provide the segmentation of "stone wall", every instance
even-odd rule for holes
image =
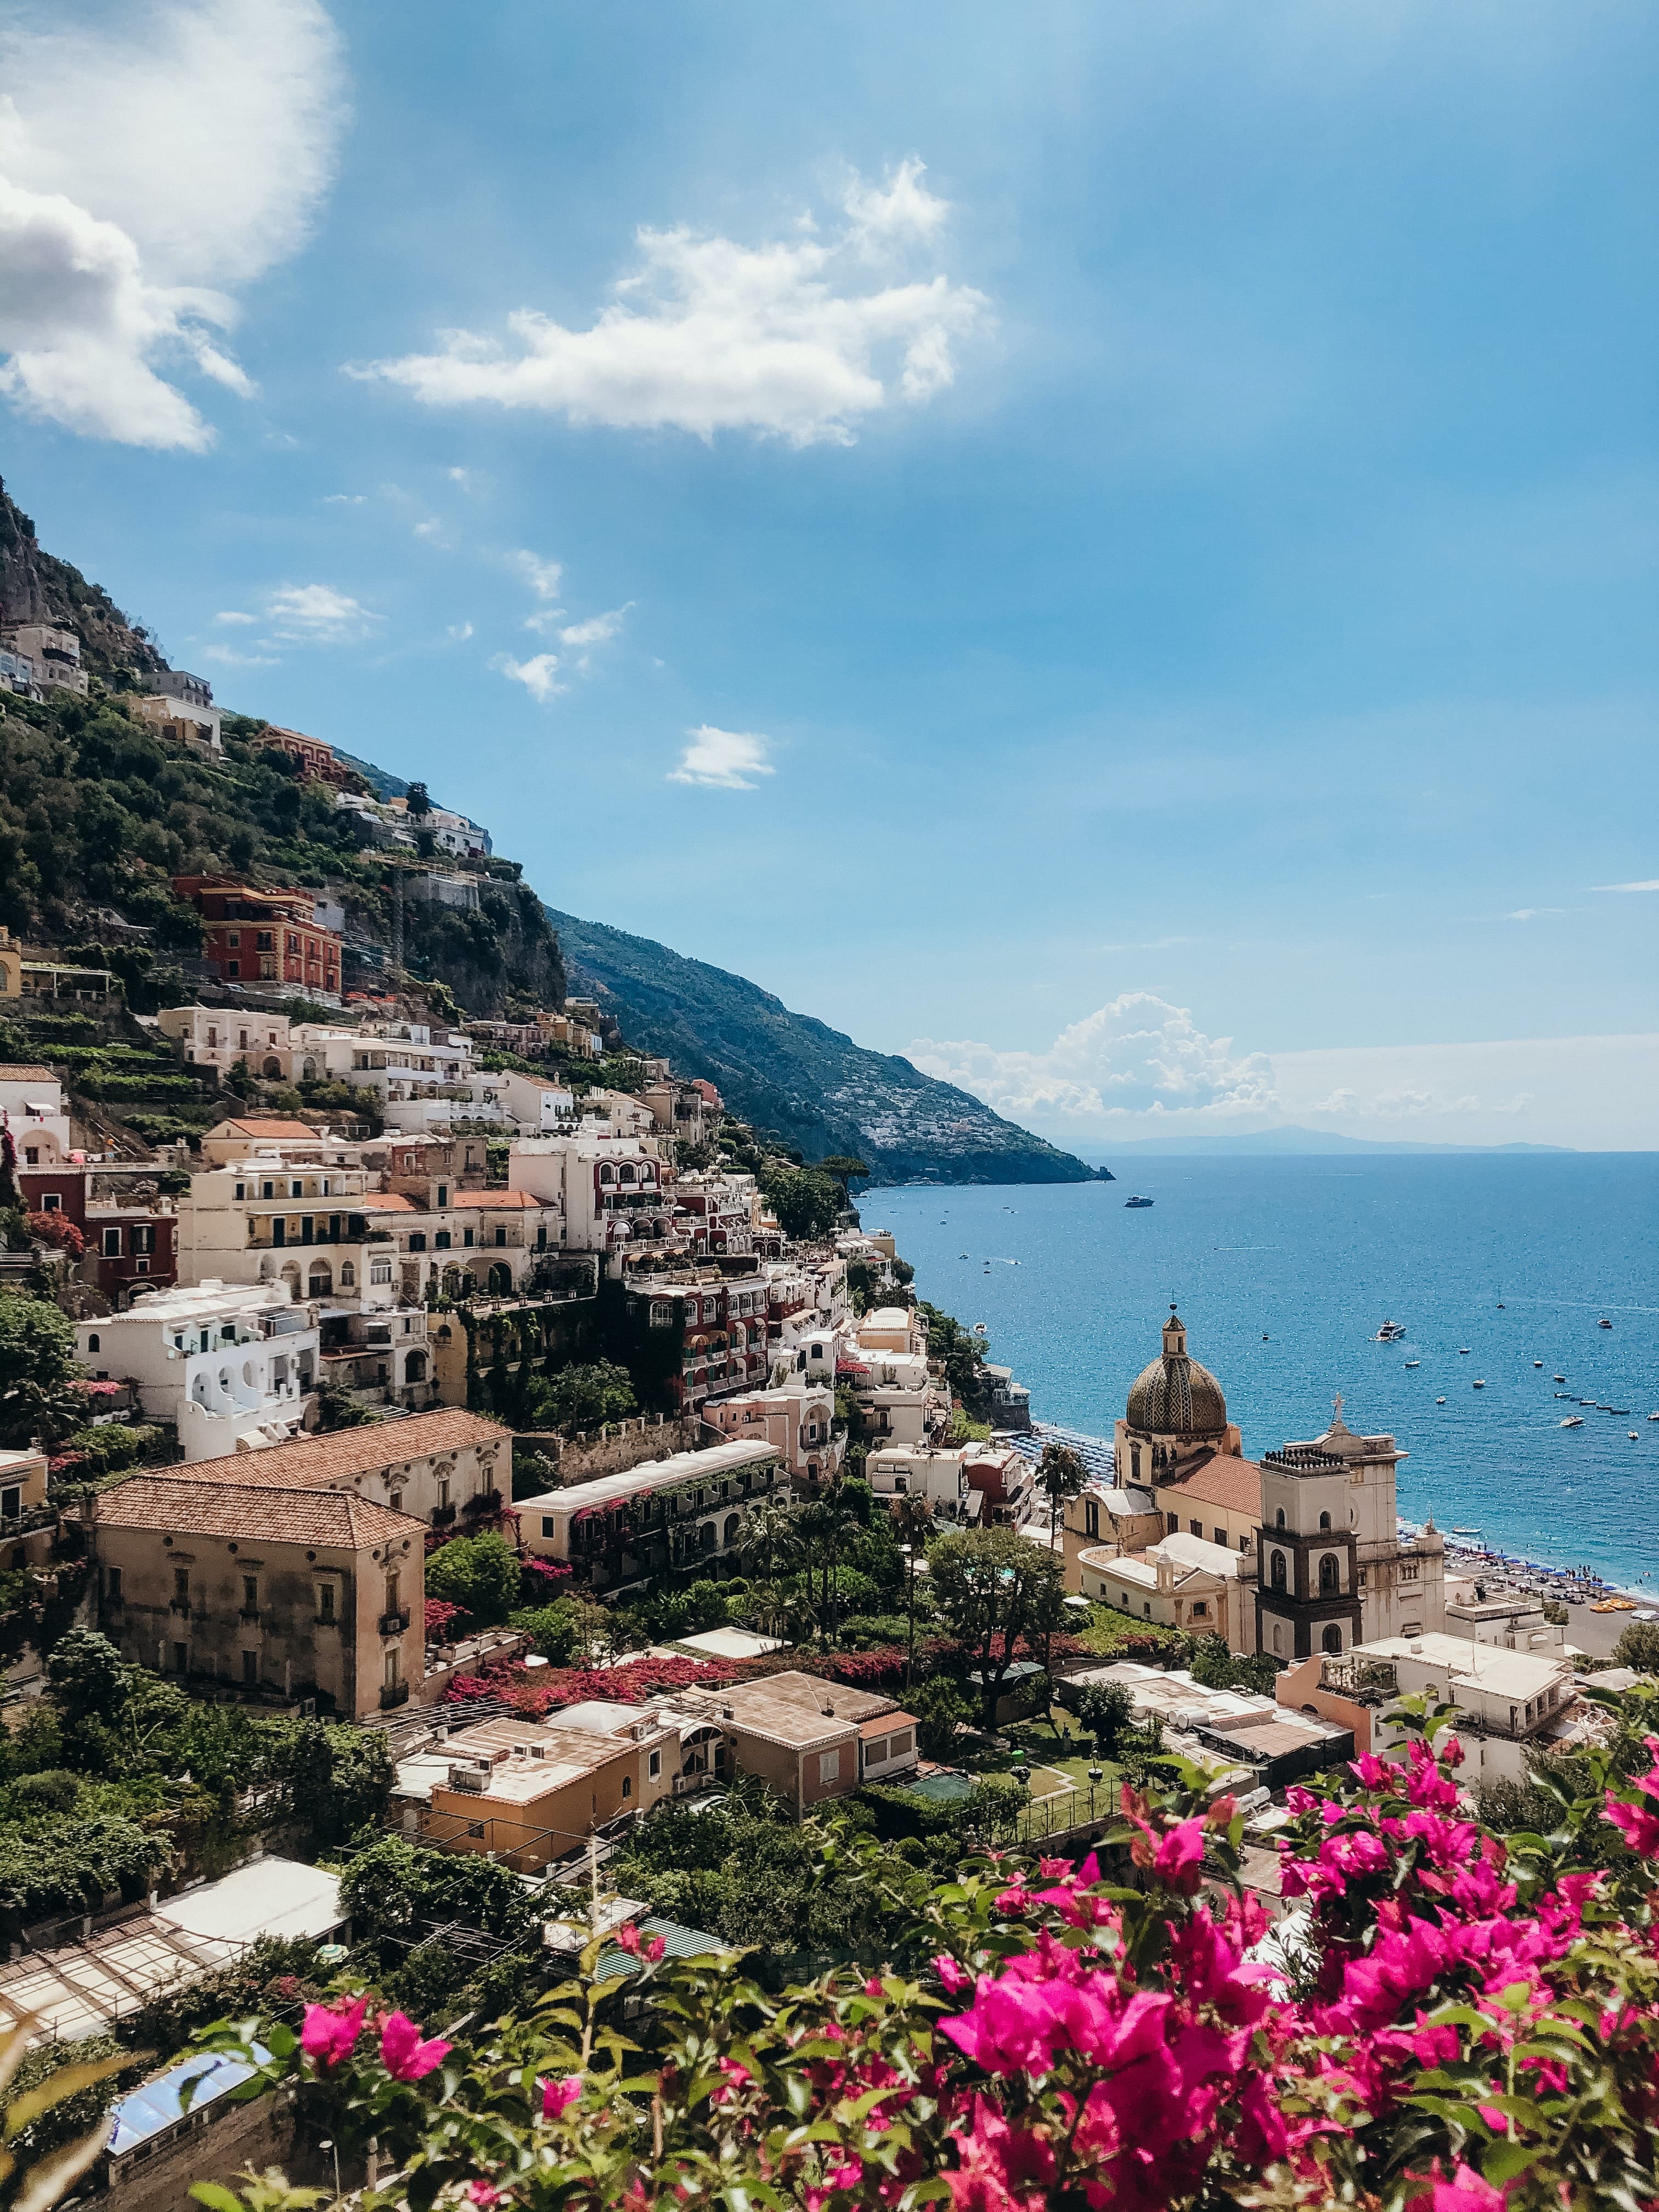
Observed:
[[[676,1416],[646,1415],[567,1437],[556,1433],[517,1432],[514,1440],[515,1455],[535,1451],[556,1468],[556,1486],[563,1487],[605,1475],[626,1472],[641,1464],[720,1440],[696,1413]]]

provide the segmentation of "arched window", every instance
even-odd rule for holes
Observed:
[[[1328,1532],[1332,1528],[1331,1517],[1328,1512],[1322,1512],[1319,1517],[1319,1528],[1321,1532]]]
[[[408,1383],[420,1382],[426,1378],[426,1353],[416,1350],[408,1355],[405,1370],[405,1379]]]
[[[89,1352],[95,1352],[100,1349],[100,1340],[98,1333],[94,1333],[88,1335],[88,1346]]]
[[[355,1263],[349,1260],[342,1263],[339,1274],[340,1285],[343,1290],[355,1287],[356,1284]]]
[[[602,1185],[611,1185],[615,1179],[613,1168],[608,1164],[601,1166],[599,1180]]]
[[[1275,1656],[1282,1656],[1284,1648],[1282,1626],[1276,1623],[1273,1627],[1273,1644]]]
[[[1283,1507],[1277,1510],[1275,1516],[1275,1527],[1280,1529],[1285,1528],[1286,1523],[1285,1516]]]
[[[1284,1591],[1287,1586],[1286,1556],[1282,1551],[1275,1550],[1272,1555],[1271,1566],[1271,1586],[1274,1590]]]
[[[1323,1650],[1328,1654],[1340,1655],[1342,1650],[1342,1632],[1339,1624],[1330,1624],[1323,1632],[1322,1641]]]
[[[632,1793],[631,1778],[624,1775],[622,1781],[621,1796],[625,1800],[630,1797]]]
[[[1334,1554],[1327,1553],[1321,1556],[1319,1569],[1319,1588],[1322,1597],[1334,1595],[1340,1590],[1340,1571],[1338,1559]]]

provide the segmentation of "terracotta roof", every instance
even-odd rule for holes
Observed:
[[[427,1210],[403,1194],[384,1192],[366,1194],[362,1200],[361,1210],[366,1212],[374,1211],[396,1211],[422,1212]]]
[[[300,1488],[274,1488],[228,1480],[135,1475],[96,1500],[96,1517],[100,1526],[356,1550],[424,1532],[424,1523],[349,1493]]]
[[[1234,1455],[1217,1454],[1190,1462],[1182,1462],[1154,1480],[1155,1495],[1161,1500],[1168,1494],[1249,1515],[1259,1520],[1261,1504],[1260,1465]]]
[[[55,1084],[61,1080],[58,1073],[46,1066],[34,1064],[0,1064],[0,1082],[41,1082]]]
[[[523,1209],[538,1207],[547,1202],[523,1190],[489,1188],[475,1190],[462,1190],[452,1194],[451,1204],[453,1208],[481,1207]]]
[[[313,1139],[321,1133],[314,1127],[295,1119],[277,1117],[252,1120],[233,1119],[222,1125],[248,1136],[276,1139]]]
[[[437,1454],[510,1441],[512,1431],[459,1408],[442,1408],[394,1422],[371,1424],[330,1434],[307,1437],[251,1453],[240,1453],[158,1471],[156,1480],[280,1486],[322,1487]]]

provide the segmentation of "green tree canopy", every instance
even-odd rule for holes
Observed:
[[[546,1377],[537,1377],[528,1388],[526,1402],[526,1425],[540,1429],[586,1429],[628,1419],[638,1411],[638,1402],[628,1370],[617,1363],[604,1359],[590,1364],[573,1364]]]
[[[765,1161],[757,1175],[758,1184],[787,1236],[799,1241],[817,1242],[827,1238],[833,1230],[843,1203],[843,1191],[833,1176],[820,1170],[793,1166],[775,1157]]]
[[[1615,1664],[1641,1673],[1659,1675],[1659,1622],[1631,1621],[1623,1630],[1613,1649],[1613,1658]]]
[[[459,1605],[475,1622],[488,1626],[502,1624],[514,1607],[520,1590],[521,1570],[518,1554],[500,1534],[491,1530],[474,1537],[459,1537],[442,1546],[426,1560],[426,1595]]]
[[[65,1421],[72,1427],[84,1414],[84,1407],[72,1409],[64,1401],[68,1384],[81,1372],[75,1359],[75,1326],[55,1304],[9,1290],[0,1291],[0,1434],[23,1442],[44,1423],[61,1433]]]
[[[991,1727],[1007,1671],[1018,1656],[1017,1643],[1050,1633],[1064,1617],[1061,1565],[1051,1551],[1037,1546],[1011,1528],[956,1531],[939,1540],[930,1551],[928,1562],[933,1594],[951,1632],[972,1657],[981,1679],[982,1721]]]

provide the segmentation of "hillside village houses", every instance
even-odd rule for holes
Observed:
[[[217,1283],[152,1292],[125,1313],[80,1322],[76,1354],[95,1380],[118,1379],[134,1387],[146,1419],[173,1425],[185,1462],[206,1460],[288,1441],[301,1426],[318,1382],[320,1340],[316,1305],[293,1304],[284,1285],[229,1285]]]

